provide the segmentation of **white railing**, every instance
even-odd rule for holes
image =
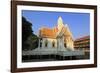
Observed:
[[[71,51],[58,49],[52,48],[53,49],[49,48],[51,49],[37,49],[28,51],[24,51],[23,50],[22,55],[53,55],[51,54],[55,55],[66,56],[75,56],[84,55],[85,54],[83,50],[77,50]]]

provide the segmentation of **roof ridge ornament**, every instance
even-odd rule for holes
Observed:
[[[63,21],[61,15],[58,19],[58,25],[63,25]]]

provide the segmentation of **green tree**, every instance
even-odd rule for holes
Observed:
[[[37,36],[33,34],[34,35],[29,36],[26,42],[26,44],[28,44],[27,50],[28,49],[29,50],[36,49],[38,46],[38,37]]]
[[[25,19],[25,17],[22,17],[22,50],[26,50],[24,49],[30,46],[27,44],[26,43],[27,38],[31,35],[32,35],[32,31],[33,33],[32,28],[32,26],[31,28],[32,24],[30,22]]]
[[[32,27],[32,23],[31,23],[28,21],[27,21],[25,17],[22,17],[22,50],[29,50],[34,49],[38,47],[38,38],[33,32]]]

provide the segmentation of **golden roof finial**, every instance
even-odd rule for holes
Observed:
[[[61,16],[59,16],[58,21],[58,25],[63,25],[63,21]]]

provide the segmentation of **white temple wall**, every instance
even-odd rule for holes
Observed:
[[[55,42],[55,48],[57,48],[57,40],[56,39],[46,38],[42,38],[42,48],[49,48],[53,48],[52,43]],[[47,43],[47,47],[45,45],[46,41]]]
[[[71,49],[72,51],[74,48],[74,43],[71,37],[67,37],[66,40],[66,47]]]
[[[64,47],[64,41],[62,39],[58,39],[46,38],[42,38],[42,48],[65,48],[68,49],[69,47],[70,50],[74,50],[74,44],[73,40],[69,37],[70,38],[66,38],[66,47]],[[55,42],[55,46],[53,47],[53,42]],[[45,45],[47,41],[47,46],[45,46]]]

